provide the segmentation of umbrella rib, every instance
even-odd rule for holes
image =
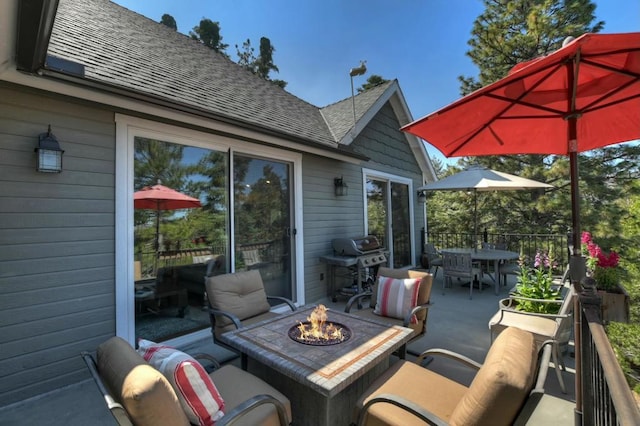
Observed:
[[[596,62],[591,61],[587,59],[582,59],[582,63],[614,73],[631,77],[638,79],[640,78],[640,73],[636,73],[628,70],[616,68],[609,65],[603,64]]]
[[[459,142],[455,148],[450,153],[454,154],[470,140],[472,139],[487,128],[491,129],[491,124],[506,112],[517,104],[522,104],[521,99],[528,94],[528,90],[516,98],[515,99],[509,98],[504,98],[498,95],[494,95],[493,93],[487,93],[486,96],[508,101],[509,103],[506,107],[493,116],[486,124],[482,126],[463,141]],[[532,86],[530,90],[533,90],[549,78],[561,65],[556,66],[544,76],[541,78]],[[504,142],[497,136],[493,130],[491,130],[491,134],[495,136],[500,145],[504,145]],[[514,80],[515,82],[524,78],[523,75],[522,77]],[[501,85],[495,89],[499,89],[505,85]],[[549,110],[549,112],[556,112],[553,110]]]
[[[552,113],[552,117],[558,116],[562,116],[566,111],[559,110],[541,105],[535,104],[520,100],[520,98],[516,99],[510,98],[504,96],[492,94],[486,94],[486,96],[499,100],[512,103],[512,105],[515,104],[529,107],[533,109],[546,111]]]
[[[601,97],[595,100],[581,109],[580,111],[575,111],[582,113],[595,111],[624,102],[640,97],[640,94],[631,95],[621,99],[611,102],[605,104],[599,105],[598,104],[610,97],[623,90],[629,86],[638,82],[634,81],[629,81],[629,82],[607,93]]]

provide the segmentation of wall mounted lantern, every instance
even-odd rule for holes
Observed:
[[[62,156],[64,152],[60,147],[58,142],[54,135],[51,132],[51,127],[49,124],[47,133],[41,133],[38,137],[38,147],[34,150],[37,154],[37,165],[36,169],[38,172],[49,173],[60,173],[62,170]]]
[[[347,196],[348,194],[348,186],[344,181],[342,177],[334,179],[335,195],[338,196]]]
[[[417,193],[417,199],[419,203],[425,203],[426,201],[426,191],[422,190],[418,190]]]

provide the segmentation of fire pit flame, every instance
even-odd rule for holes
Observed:
[[[327,322],[327,309],[324,305],[320,304],[312,311],[306,322],[301,322],[296,326],[292,327],[289,334],[292,339],[302,343],[314,345],[331,345],[340,343],[349,339],[351,335],[350,331],[343,325],[331,322]]]

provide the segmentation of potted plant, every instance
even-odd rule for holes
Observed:
[[[560,303],[545,303],[544,300],[558,300],[562,298],[561,291],[561,287],[553,284],[553,269],[554,265],[546,252],[537,251],[534,261],[533,268],[527,265],[524,258],[519,259],[520,269],[520,273],[517,278],[517,282],[514,293],[515,296],[539,300],[535,301],[516,299],[515,309],[527,312],[549,314],[557,314],[560,308]]]
[[[599,295],[602,299],[601,310],[601,317],[603,322],[607,323],[611,321],[622,322],[628,322],[629,318],[629,295],[620,283],[621,269],[619,265],[619,256],[617,252],[612,250],[607,253],[594,241],[591,234],[586,231],[582,233],[581,242],[582,253],[586,258],[587,275],[591,276],[596,282],[596,287]]]

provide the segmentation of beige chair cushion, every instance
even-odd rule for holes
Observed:
[[[167,379],[158,371],[145,362],[141,356],[125,341],[118,337],[113,337],[100,345],[97,350],[97,364],[99,373],[112,394],[123,405],[135,425],[154,426],[161,424],[182,425],[189,425],[189,421],[183,411],[176,395]]]
[[[288,419],[288,424],[292,422],[290,401],[281,393],[263,381],[241,369],[232,365],[226,365],[211,373],[210,376],[216,385],[223,391],[223,395],[225,402],[225,411],[228,412],[246,400],[260,394],[269,394],[282,402],[285,407]],[[256,409],[242,418],[242,420],[234,424],[250,426],[279,426],[278,417],[275,407],[270,404],[266,404]]]
[[[537,368],[537,347],[532,334],[516,328],[508,328],[498,336],[492,345],[486,357],[482,367],[478,372],[466,393],[452,414],[450,421],[451,425],[508,425],[512,424],[525,401],[533,385]]]
[[[213,308],[231,313],[237,316],[241,321],[261,314],[269,311],[270,307],[266,295],[262,279],[258,270],[251,270],[208,277],[206,280],[206,288],[210,304]],[[216,316],[216,327],[228,329],[233,323],[225,317]]]
[[[406,361],[399,361],[394,364],[372,383],[368,389],[357,401],[353,419],[356,423],[358,413],[364,405],[370,398],[383,393],[398,395],[432,412],[444,420],[448,420],[459,402],[467,391],[467,387],[414,363]],[[416,418],[405,410],[386,403],[380,403],[372,406],[367,414],[366,426],[390,425],[408,425],[417,423]]]

